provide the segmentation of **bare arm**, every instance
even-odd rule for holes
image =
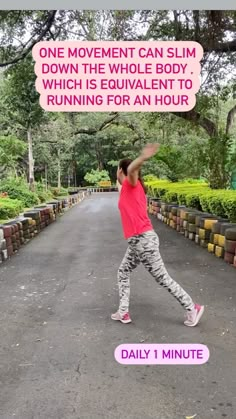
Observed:
[[[156,154],[159,148],[159,144],[155,144],[151,143],[153,144],[147,144],[143,150],[142,151],[141,155],[137,158],[129,165],[127,173],[129,183],[134,186],[137,184],[139,176],[139,171],[144,162]]]

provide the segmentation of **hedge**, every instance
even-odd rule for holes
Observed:
[[[207,184],[201,182],[193,184],[184,182],[178,183],[171,183],[165,180],[161,180],[157,181],[145,182],[148,189],[148,194],[153,197],[162,199],[163,201],[176,203],[205,212],[208,212],[221,217],[227,217],[232,222],[236,222],[236,191],[226,190],[211,190]]]

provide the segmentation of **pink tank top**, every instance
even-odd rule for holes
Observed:
[[[146,196],[140,181],[137,182],[136,186],[133,186],[129,183],[127,177],[122,184],[122,188],[120,194],[119,204],[118,205],[120,212],[125,240],[133,236],[142,234],[153,229],[153,227],[147,213],[147,201]]]

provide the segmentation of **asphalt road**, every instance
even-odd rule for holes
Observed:
[[[183,325],[183,310],[176,300],[156,283],[140,266],[132,276],[131,287],[131,314],[134,322],[127,326],[110,320],[110,314],[117,308],[118,298],[116,280],[116,272],[127,246],[122,236],[117,204],[117,193],[93,195],[74,208],[43,232],[9,261],[0,267],[0,419],[40,419],[182,419],[196,415],[195,419],[236,419],[235,389],[236,385],[236,339],[235,310],[236,270],[156,220],[154,224],[160,235],[162,256],[171,275],[199,302],[205,304],[206,312],[198,327],[188,328]],[[114,349],[121,343],[202,343],[208,346],[211,354],[208,364],[197,366],[130,366],[118,364],[114,358]]]

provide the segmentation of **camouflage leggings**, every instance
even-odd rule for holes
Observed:
[[[183,288],[170,277],[165,267],[159,251],[159,239],[157,235],[154,231],[149,231],[145,233],[137,236],[134,236],[128,240],[128,248],[118,271],[118,279],[120,303],[119,308],[119,312],[122,314],[129,311],[130,287],[130,274],[141,262],[159,284],[164,287],[175,297],[186,310],[191,310],[194,308],[194,304],[190,296],[185,292]]]

